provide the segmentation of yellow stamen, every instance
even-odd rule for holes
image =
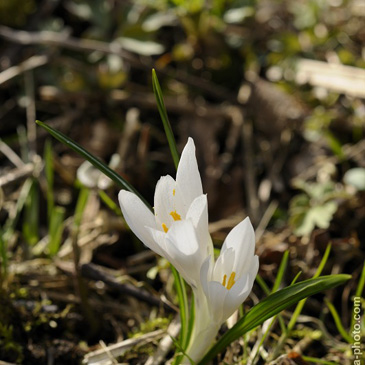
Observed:
[[[232,272],[228,281],[227,285],[227,289],[230,290],[235,283],[234,278],[235,280],[235,272]]]
[[[223,279],[222,284],[225,288],[226,284],[227,275],[224,275]]]
[[[181,220],[181,216],[176,212],[176,209],[175,211],[171,211],[170,214],[174,220],[175,221]]]
[[[173,195],[174,197],[176,192],[174,188],[173,190]]]
[[[169,232],[168,231],[168,227],[163,223],[162,222],[162,227],[165,233]]]

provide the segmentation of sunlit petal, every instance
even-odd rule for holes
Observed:
[[[227,248],[233,248],[235,252],[235,259],[231,270],[235,272],[239,275],[244,272],[253,256],[255,248],[255,233],[249,218],[248,217],[234,227],[227,236],[222,248],[223,253]]]
[[[207,195],[201,195],[195,199],[190,206],[188,211],[186,215],[186,219],[191,219],[195,227],[198,238],[199,244],[199,248],[202,252],[203,255],[213,255],[213,245],[211,237],[209,233],[208,224],[208,216]]]
[[[119,201],[124,218],[130,228],[137,237],[148,247],[157,253],[161,254],[160,248],[153,238],[150,233],[145,227],[156,227],[156,222],[153,214],[146,206],[141,200],[141,199],[134,194],[124,190],[120,190],[118,197]]]
[[[188,210],[188,208],[195,198],[203,194],[202,184],[200,175],[195,154],[195,148],[194,141],[190,137],[182,153],[177,172],[176,182],[179,187],[184,198],[184,203]]]

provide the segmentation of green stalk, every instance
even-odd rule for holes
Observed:
[[[344,339],[350,344],[352,344],[353,340],[351,336],[347,333],[343,326],[341,322],[340,317],[336,309],[332,303],[325,299],[325,302],[329,309],[332,315],[335,322],[335,324],[339,332]]]
[[[176,170],[179,162],[179,154],[177,150],[176,143],[174,136],[167,114],[166,108],[164,103],[162,91],[155,71],[153,68],[152,73],[152,84],[157,104],[158,109],[162,120],[165,132],[169,145],[172,156]]]
[[[118,174],[97,158],[91,154],[82,147],[77,143],[62,133],[58,131],[46,124],[38,120],[35,122],[40,126],[46,130],[55,138],[72,149],[74,151],[82,156],[103,173],[116,183],[116,185],[133,193],[137,195],[152,212],[152,208],[150,205],[138,191]]]

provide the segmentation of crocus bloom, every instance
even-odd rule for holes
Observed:
[[[200,314],[195,323],[191,340],[187,353],[194,361],[199,361],[211,345],[222,323],[225,322],[248,296],[251,291],[259,266],[258,256],[254,255],[255,245],[255,238],[254,231],[249,218],[247,218],[233,228],[226,238],[221,250],[220,255],[215,263],[213,257],[207,257],[201,268],[201,282],[202,288],[194,292],[196,300],[196,313]]]
[[[190,137],[182,153],[177,172],[176,181],[169,175],[160,178],[157,184],[154,197],[154,215],[135,194],[122,190],[119,194],[119,201],[126,222],[138,238],[148,247],[171,262],[189,284],[194,287],[200,286],[200,269],[203,262],[208,256],[212,255],[213,249],[211,238],[208,231],[208,221],[207,198],[203,193],[201,180],[195,155],[195,146],[193,141]]]
[[[85,186],[89,188],[97,188],[103,190],[109,188],[112,184],[112,180],[106,176],[99,170],[92,165],[89,161],[84,161],[80,166],[77,171],[77,177],[81,183]],[[111,169],[115,169],[118,165],[120,161],[120,156],[117,154],[113,154],[110,161],[109,166]]]

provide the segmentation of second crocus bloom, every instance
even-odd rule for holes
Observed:
[[[255,236],[253,228],[248,217],[231,230],[225,240],[218,258],[215,263],[213,257],[207,257],[201,268],[201,287],[194,291],[196,312],[200,314],[196,319],[190,343],[186,354],[195,362],[199,361],[211,346],[217,334],[220,327],[238,308],[243,303],[250,293],[256,276],[258,271],[259,263],[258,256],[254,255],[255,245]]]

